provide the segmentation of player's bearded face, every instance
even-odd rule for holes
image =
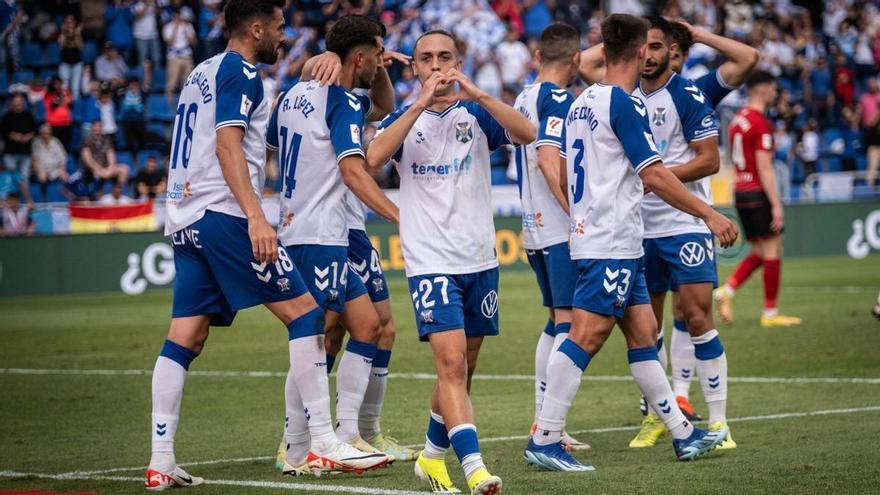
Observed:
[[[662,31],[655,29],[650,29],[648,33],[646,51],[646,56],[643,62],[641,76],[646,79],[654,79],[665,73],[670,63],[670,51],[668,46],[665,41]]]
[[[256,54],[258,62],[271,65],[277,61],[279,49],[285,40],[283,31],[284,21],[280,8],[276,8],[272,20],[268,22],[264,23],[262,35],[258,43]]]
[[[380,39],[378,46],[369,48],[363,52],[363,61],[357,74],[357,79],[355,82],[355,87],[363,89],[370,89],[372,86],[379,68],[383,63],[383,58],[384,48]]]

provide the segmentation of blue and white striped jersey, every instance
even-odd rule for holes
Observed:
[[[265,151],[264,138],[270,110],[269,103],[263,99],[263,87],[255,66],[247,62],[239,53],[229,51],[221,53],[200,63],[185,80],[175,113],[168,174],[166,236],[188,226],[202,218],[207,209],[239,217],[245,217],[225,180],[216,155],[216,130],[228,126],[239,126],[245,130],[242,144],[251,183],[256,194],[260,198],[265,175]]]
[[[367,96],[358,96],[337,85],[321,86],[313,81],[299,82],[280,98],[270,120],[266,143],[267,148],[278,150],[279,167],[283,175],[279,227],[279,238],[284,246],[310,244],[340,246],[348,246],[348,229],[346,217],[345,196],[348,190],[342,180],[338,164],[345,157],[355,155],[364,156],[361,137],[366,116],[372,104]]]

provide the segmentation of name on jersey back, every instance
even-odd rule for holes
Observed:
[[[198,86],[202,99],[202,103],[206,104],[212,101],[213,97],[208,78],[203,72],[199,71],[198,72],[194,72],[189,76],[185,82],[184,87],[194,84]]]

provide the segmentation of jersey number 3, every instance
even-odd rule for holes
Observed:
[[[302,135],[293,132],[289,142],[288,141],[289,129],[285,126],[280,127],[281,150],[280,163],[284,168],[284,173],[282,190],[285,198],[290,198],[296,186],[296,181],[295,176]]]
[[[573,203],[576,204],[580,202],[583,197],[586,177],[586,172],[583,163],[584,153],[585,149],[583,139],[577,139],[572,143],[572,148],[577,150],[573,162],[573,168],[575,176],[574,184],[571,185],[571,188],[573,196]]]

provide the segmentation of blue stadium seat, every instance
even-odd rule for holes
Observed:
[[[85,41],[82,52],[83,63],[90,64],[97,58],[99,51],[97,43],[94,41]]]
[[[46,51],[46,67],[57,67],[60,63],[60,48],[58,43],[48,43]]]
[[[28,70],[20,70],[14,73],[14,82],[19,83],[23,83],[27,84],[33,81],[35,77],[35,72]]]
[[[506,169],[502,167],[491,167],[491,181],[492,185],[502,185],[510,183],[506,175]]]
[[[150,120],[157,121],[171,122],[173,119],[173,114],[166,98],[161,95],[149,95],[147,98],[147,113]]]
[[[137,77],[139,81],[143,82],[144,78],[144,70],[142,66],[137,66],[128,70],[126,74],[127,77]]]
[[[83,134],[82,125],[78,123],[74,123],[71,127],[71,139],[70,146],[68,151],[73,152],[76,156],[81,148],[81,143],[83,138]]]
[[[67,162],[67,172],[70,174],[74,173],[79,167],[79,164],[77,154],[69,151]]]
[[[7,75],[5,70],[0,70],[0,95],[4,95],[7,94],[9,83]]]
[[[47,82],[51,78],[60,75],[58,71],[57,66],[53,67],[50,67],[40,70],[38,78],[43,82]]]
[[[45,106],[42,101],[37,103],[37,104],[33,106],[34,115],[37,123],[40,124],[44,123],[46,118],[46,113]]]
[[[43,55],[41,46],[37,43],[33,42],[25,42],[20,45],[20,57],[23,64],[26,68],[38,69],[43,66]]]
[[[165,89],[167,74],[164,68],[159,67],[153,70],[153,78],[151,92],[158,94],[164,93]]]
[[[135,161],[133,156],[131,152],[123,151],[116,153],[117,157],[117,163],[124,164],[128,165],[133,168]]]
[[[63,195],[62,191],[63,185],[58,182],[54,182],[49,184],[48,189],[47,202],[66,202],[67,198]]]

